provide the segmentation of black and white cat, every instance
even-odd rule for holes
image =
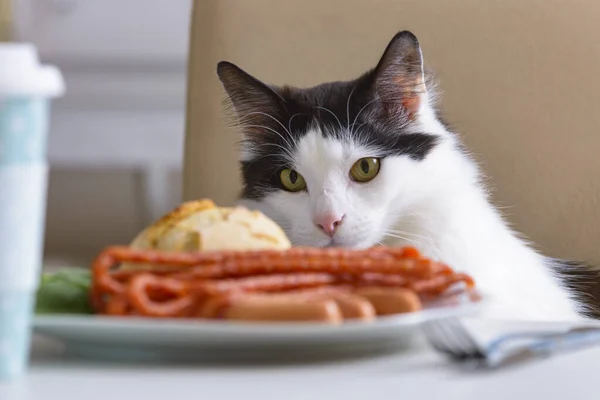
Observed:
[[[240,204],[262,211],[281,225],[294,245],[363,248],[379,244],[396,246],[413,245],[425,253],[473,276],[481,290],[492,297],[489,317],[534,320],[576,320],[586,316],[597,316],[592,297],[597,296],[596,273],[572,263],[547,258],[537,253],[510,228],[490,202],[477,165],[469,156],[458,139],[439,118],[434,105],[435,95],[430,77],[425,71],[419,42],[411,32],[403,31],[392,39],[376,67],[353,81],[325,83],[308,89],[266,85],[229,62],[218,63],[218,75],[228,95],[244,135],[241,159],[241,168],[244,186]]]

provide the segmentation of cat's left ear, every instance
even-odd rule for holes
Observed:
[[[387,112],[392,115],[401,113],[411,118],[419,109],[422,94],[426,92],[422,52],[418,41],[415,35],[408,31],[402,31],[395,35],[388,45],[374,72],[375,76],[375,90]]]

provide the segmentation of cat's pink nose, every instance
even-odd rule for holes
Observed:
[[[338,227],[342,222],[345,216],[345,215],[326,214],[315,219],[314,222],[317,227],[329,236],[332,237],[335,233],[335,232]]]

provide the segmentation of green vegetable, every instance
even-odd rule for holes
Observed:
[[[92,310],[89,300],[89,293],[91,286],[91,275],[89,270],[77,268],[66,268],[53,273],[47,273],[42,276],[36,299],[36,314],[91,314]]]

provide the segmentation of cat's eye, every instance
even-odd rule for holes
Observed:
[[[350,176],[354,181],[362,183],[367,182],[375,178],[379,172],[380,168],[380,159],[376,158],[371,157],[360,159],[354,163],[350,170]]]
[[[298,192],[306,189],[306,183],[303,177],[296,171],[292,169],[283,169],[280,173],[280,179],[284,189],[291,192]]]

